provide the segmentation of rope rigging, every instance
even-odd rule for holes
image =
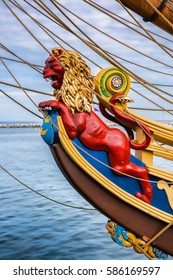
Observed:
[[[23,87],[24,90],[27,91],[33,92],[39,94],[45,95],[53,97],[53,94],[52,94],[45,92],[41,91],[28,88]],[[21,87],[13,84],[8,83],[1,81],[0,80],[0,84],[8,86],[15,88],[21,89]]]
[[[148,36],[147,36],[143,33],[131,27],[130,25],[123,23],[123,21],[120,21],[119,16],[117,17],[115,17],[111,14],[111,15],[103,9],[104,8],[95,3],[94,2],[94,5],[92,1],[88,0],[82,0],[85,2],[98,10],[102,12],[108,16],[110,16],[112,15],[112,19],[113,19],[118,22],[124,25],[128,28],[134,31],[147,39],[155,42],[156,43],[172,57],[172,55],[165,49],[169,49],[171,51],[173,51],[173,50],[155,40],[155,38],[151,35],[149,31],[144,28],[140,23],[140,22],[136,20],[136,19],[122,3],[121,1],[117,0],[122,6],[125,10],[132,18],[136,23],[136,25],[134,26],[138,27],[144,31]],[[90,3],[92,2],[92,4]]]
[[[87,37],[91,42],[91,43],[89,42],[87,43],[91,46],[92,42],[94,46],[94,49],[92,50],[96,51],[95,47],[100,49],[102,51],[97,53],[102,56],[103,56],[103,54],[101,52],[107,53],[107,55],[106,56],[104,55],[104,58],[106,59],[114,65],[117,66],[116,64],[118,64],[118,67],[121,69],[125,70],[133,78],[138,80],[138,82],[141,82],[143,86],[150,90],[155,94],[162,98],[168,102],[171,102],[169,103],[173,104],[173,102],[172,102],[164,97],[160,95],[152,90],[147,86],[146,85],[147,83],[150,87],[151,85],[142,79],[138,77],[138,76],[131,72],[126,68],[113,59],[112,60],[112,56],[108,54],[107,51],[104,50],[100,47],[88,36],[83,32],[82,31],[83,35],[87,36]],[[67,15],[63,13],[61,9],[59,8],[57,9],[60,9],[61,13],[71,21]],[[154,86],[151,86],[157,90],[159,90],[164,93],[166,93],[166,92],[159,89]],[[74,26],[77,28],[79,28],[76,25]],[[78,36],[77,34],[74,35]],[[80,31],[82,30],[80,29],[79,29]],[[71,32],[74,33],[74,31]],[[110,58],[111,60],[108,59]]]
[[[75,51],[76,51],[89,61],[99,68],[102,69],[102,67],[88,57],[87,57],[82,53],[78,50],[77,50],[53,32],[42,24],[36,20],[23,9],[18,5],[17,7],[20,9],[31,18],[32,18],[32,20],[44,30],[45,29],[47,30],[46,34],[51,37],[54,41],[62,47],[62,45],[55,40],[48,32],[49,32],[56,37],[60,39],[60,41],[61,41]],[[133,62],[118,56],[114,54],[110,54],[122,60],[137,66],[151,71],[161,73],[161,74],[173,76],[173,74],[169,73],[162,72],[158,70],[149,68]],[[26,1],[25,2],[32,6],[31,4]],[[61,26],[62,28],[64,27],[62,26]],[[56,22],[55,20],[54,22]],[[41,11],[40,12],[41,14]]]
[[[17,58],[18,58],[20,62],[29,66],[35,70],[40,73],[42,73],[42,71],[38,68],[37,67],[37,66],[27,61],[20,57],[5,46],[4,45],[0,43],[0,47],[10,54],[11,54]]]
[[[140,23],[125,6],[125,4],[124,6],[121,0],[118,0],[118,1],[120,4],[125,10],[133,19],[142,29],[149,37],[153,42],[154,42],[164,51],[171,57],[173,58],[173,56],[167,51],[165,47],[158,42],[148,31],[144,28],[143,27]]]
[[[66,18],[86,37],[89,39],[90,43],[92,43],[96,46],[98,46],[90,37],[79,28],[80,27],[76,25],[67,15],[67,14],[62,11],[63,10],[59,8],[58,5],[62,7],[67,11],[69,12],[82,21],[86,23],[93,28],[103,34],[103,35],[108,37],[115,41],[116,41],[125,46],[128,48],[132,49],[132,50],[137,52],[149,58],[167,66],[171,68],[173,68],[172,66],[164,63],[158,60],[157,60],[150,56],[147,56],[146,54],[136,50],[135,48],[129,46],[128,44],[124,43],[123,42],[108,34],[97,28],[93,25],[88,22],[87,22],[77,15],[73,13],[68,9],[62,5],[57,1],[55,0],[50,1],[55,5]],[[71,32],[74,33],[74,31],[67,29]],[[103,51],[107,52],[106,50]],[[56,3],[56,4],[54,3],[55,1]],[[64,26],[65,28],[65,25]],[[100,48],[101,50],[101,47]]]
[[[115,168],[112,168],[110,165],[106,164],[97,158],[93,156],[84,149],[79,146],[79,145],[74,142],[73,141],[73,145],[80,150],[90,157],[104,166],[112,170],[115,170]],[[51,122],[52,126],[54,126],[59,132],[61,134],[69,141],[72,142],[72,140],[61,131],[58,127],[52,120],[49,116],[49,121]],[[124,176],[134,179],[139,180],[139,178],[127,174],[118,170],[116,170],[116,172]],[[157,181],[151,180],[149,180],[150,184],[151,183],[157,183]],[[142,179],[140,179],[140,181],[144,181],[148,182],[149,181],[148,180]],[[39,109],[42,114],[45,115],[44,111],[43,111],[40,109]],[[168,150],[165,147],[161,146],[164,150]],[[167,182],[168,185],[173,183],[173,182]],[[151,136],[152,140],[155,140],[152,138]],[[138,124],[139,126],[141,125],[139,124]],[[158,145],[160,145],[159,142]]]
[[[3,64],[12,77],[18,85],[23,91],[28,98],[33,104],[37,109],[37,105],[33,100],[27,93],[25,90],[20,84],[14,75],[10,70],[9,68],[3,60],[1,57],[0,60]]]
[[[148,76],[149,81],[136,74],[130,67],[136,66],[148,70],[157,74],[172,77],[173,73],[166,73],[165,68],[166,66],[169,72],[173,68],[170,63],[164,62],[150,56],[146,53],[141,52],[100,29],[83,19],[67,8],[55,0],[50,1],[56,8],[57,13],[53,11],[42,0],[32,0],[36,5],[32,5],[29,1],[23,0],[27,5],[45,17],[65,32],[66,31],[76,39],[83,43],[90,49],[92,53],[97,55],[107,62],[125,71],[132,79],[132,85],[131,90],[158,108],[129,107],[137,110],[160,111],[165,112],[172,116],[173,110],[168,108],[168,106],[164,107],[166,102],[172,105],[173,103],[170,98],[173,94],[166,91],[164,87],[173,87],[165,78],[164,83],[161,79],[158,83],[154,82],[154,76],[151,83],[152,76]],[[20,89],[40,112],[44,115],[44,112],[37,106],[35,101],[30,96],[27,91],[50,96],[54,95],[41,91],[28,88],[21,85],[15,76],[5,62],[6,61],[13,63],[21,63],[21,65],[27,65],[41,75],[43,66],[28,62],[11,51],[2,44],[0,44],[1,49],[14,56],[16,59],[0,56],[1,66],[5,68],[16,83],[16,85],[1,81],[0,84],[15,88]],[[130,57],[126,59],[103,48],[95,38],[90,37],[88,30],[94,28],[94,32],[98,32],[98,36],[102,35],[120,44],[152,61],[160,64],[160,69],[151,69],[150,64],[130,61]],[[46,38],[49,38],[59,46],[65,50],[65,45],[77,52],[96,67],[102,69],[102,64],[96,62],[72,45],[59,36],[48,27],[49,25],[36,19],[34,13],[31,13],[24,8],[15,0],[8,1],[25,15],[42,31],[46,34]],[[157,41],[153,36],[163,37],[151,31],[144,29],[140,23],[132,17],[135,23],[127,20],[123,23],[123,21],[115,17],[120,17],[90,0],[82,0],[86,3],[108,16],[136,32],[140,35],[158,45],[165,55],[173,56],[171,53],[173,49]],[[26,17],[19,17],[13,8],[8,5],[5,0],[2,0],[7,8],[19,22],[29,34],[47,54],[52,55],[48,48],[48,44],[44,44],[44,40],[37,37],[31,27],[25,24]],[[96,210],[98,209],[73,206],[53,199],[43,194],[24,183],[7,170],[6,168],[0,165],[1,169],[19,183],[34,193],[52,202],[68,207],[81,210]],[[173,225],[173,220],[151,238],[145,245],[146,246],[152,243],[170,227]],[[1,93],[35,116],[42,119],[42,117],[21,104],[0,88]],[[90,154],[75,143],[73,142],[74,146],[107,168],[113,169],[111,166],[106,164]],[[82,26],[85,23],[88,29],[86,31],[73,21],[71,16],[68,16],[68,13],[82,21]],[[156,180],[145,180],[117,171],[122,175],[138,180],[150,182],[156,184]],[[172,152],[157,141],[155,141],[154,137],[150,136],[153,142],[172,155]],[[125,115],[130,116],[140,125],[139,121],[137,120],[125,109],[123,112]],[[149,258],[143,247],[139,246],[135,243],[133,244],[140,250]],[[124,6],[120,0],[116,0],[130,15],[131,13]],[[61,135],[63,133],[50,118],[50,121],[58,130]],[[137,90],[138,85],[145,89],[147,93]],[[59,12],[65,18],[64,22],[58,15]],[[97,92],[93,92],[97,97],[102,98]],[[148,4],[152,6],[150,0],[145,0]],[[164,181],[170,186],[173,182]],[[168,41],[172,42],[169,38],[163,38]],[[124,65],[119,62],[118,59],[123,61]],[[157,97],[162,102],[160,103],[156,100]],[[131,27],[132,23],[137,29]],[[129,69],[125,64],[130,64]],[[66,20],[71,23],[67,25]],[[166,18],[162,15],[163,21]],[[159,11],[157,16],[161,16]],[[92,104],[97,104],[94,100]],[[62,135],[70,140],[66,135]],[[107,100],[105,103],[110,104]],[[146,34],[142,34],[143,30]],[[169,21],[169,25],[172,26]]]
[[[55,43],[63,48],[61,44],[56,40],[55,39],[53,36],[57,37],[58,39],[69,47],[72,48],[72,49],[80,54],[86,59],[99,68],[102,69],[101,66],[100,66],[95,62],[76,49],[69,44],[64,40],[52,31],[44,25],[40,23],[40,22],[36,20],[20,6],[18,5],[17,7],[26,14],[41,28]],[[63,26],[59,26],[63,28]],[[49,34],[51,33],[52,35]]]
[[[36,190],[24,183],[11,173],[5,168],[1,165],[0,164],[0,168],[6,173],[14,179],[19,183],[34,193],[35,193],[43,198],[44,198],[50,201],[66,207],[68,207],[80,210],[97,210],[94,208],[90,208],[80,207],[72,205],[58,201],[47,196],[43,194]]]
[[[168,99],[167,101],[169,102]],[[165,93],[165,92],[164,91],[164,93]],[[170,94],[169,93],[169,95],[170,95]]]
[[[66,24],[64,24],[58,17],[59,24],[60,22],[63,26],[64,27],[66,28]],[[26,28],[27,30],[34,38],[35,40],[35,36],[32,33],[28,28]],[[154,102],[153,103],[158,106],[163,110],[166,110],[161,106],[159,105]],[[44,45],[37,39],[37,42],[42,46]],[[141,95],[147,99],[145,96],[136,91],[137,93]],[[172,114],[171,111],[172,110],[167,110],[167,113],[168,111],[171,115]],[[16,6],[22,10],[21,6],[19,5]],[[10,2],[14,4],[14,2],[16,3],[16,1],[11,1]],[[26,27],[26,25],[24,25],[20,20],[20,24],[21,22],[23,26]],[[16,17],[17,19],[19,18],[15,15],[14,11],[13,13]],[[55,17],[57,22],[57,18],[54,14],[54,19]],[[93,41],[94,45],[95,46],[97,47],[97,46]],[[45,4],[44,3],[44,7],[47,7]],[[151,102],[153,102],[150,99],[148,100]],[[37,3],[38,5],[38,1],[34,1]],[[167,101],[168,101],[165,97],[164,99]],[[91,47],[91,43],[90,45],[88,41],[88,43]],[[45,47],[46,51],[50,52],[46,49]],[[19,87],[22,89],[22,88],[20,85]],[[125,114],[128,114],[126,111]],[[131,89],[135,91],[133,88]],[[157,94],[157,95],[161,97],[161,96]],[[48,8],[46,9],[50,10]],[[11,8],[10,11],[12,11]],[[86,34],[84,33],[83,33],[84,35]],[[2,91],[1,91],[1,92],[5,93]],[[96,95],[98,94],[96,93],[95,93]],[[53,0],[52,2],[54,2]],[[88,39],[90,39],[89,37]],[[40,7],[40,4],[39,5]],[[68,29],[69,31],[69,28]],[[36,106],[37,108],[37,105]]]
[[[104,11],[105,14],[106,12],[106,14],[114,19],[118,20],[120,19],[123,21],[120,23],[125,24],[122,22],[126,21],[125,22],[130,24],[130,25],[125,25],[129,28],[131,28],[131,26],[132,25],[140,29],[142,28],[137,24],[134,23],[134,22],[127,19],[118,14],[117,14],[114,12],[109,10],[95,2],[91,0],[81,0],[92,6],[98,9],[99,10]],[[163,36],[160,34],[156,33],[151,30],[149,30],[145,28],[146,31],[150,33],[169,42],[173,42],[170,38],[167,38]],[[165,45],[163,46],[171,50],[170,48]],[[143,32],[142,34],[144,35]]]
[[[47,201],[53,202],[62,206],[67,207],[74,209],[89,211],[95,211],[98,209],[93,208],[89,208],[76,206],[61,202],[51,198],[44,194],[43,194],[36,190],[24,183],[11,173],[4,167],[1,165],[0,164],[0,168],[7,174],[23,186],[31,191],[36,194],[43,198],[49,200]],[[173,225],[173,221],[172,221],[169,223],[163,228],[158,232],[150,239],[141,246],[136,241],[135,243],[134,239],[129,239],[129,243],[130,242],[137,248],[139,252],[141,252],[149,259],[151,259],[150,255],[145,251],[145,248],[154,242],[160,236]]]
[[[10,96],[5,92],[1,89],[0,90],[1,94],[2,93],[7,97],[13,101],[24,109],[37,117],[41,119],[44,119],[42,117],[29,109],[25,106],[23,105],[19,102]]]
[[[163,110],[165,109],[163,107],[159,105],[154,102],[154,104],[158,106]],[[141,94],[141,96],[142,96],[147,99],[144,95]],[[171,115],[170,111],[166,111],[169,112]],[[164,98],[164,99],[168,101],[168,100]],[[150,99],[148,100],[152,102]],[[39,40],[38,42],[40,43]],[[16,1],[15,0],[15,2],[16,2]],[[36,2],[37,2],[37,1],[36,0]],[[133,88],[132,89],[133,91]],[[136,90],[136,92],[137,92],[137,91]],[[139,93],[138,92],[138,94],[139,94]]]
[[[25,64],[27,64],[22,61],[15,59],[9,58],[2,56],[0,57],[4,60],[5,60],[18,63]],[[40,73],[42,72],[43,66],[34,64],[29,64],[31,65],[36,68],[34,69]],[[36,69],[39,68],[40,70],[40,71]]]

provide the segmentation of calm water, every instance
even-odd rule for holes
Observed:
[[[115,244],[110,237],[105,228],[107,218],[96,211],[87,211],[69,208],[57,204],[39,196],[20,184],[0,169],[0,260],[24,260],[28,259],[37,260],[84,260],[95,260],[108,259],[106,260],[146,259],[145,256],[134,253],[133,249],[129,248],[123,248]],[[73,205],[85,207],[91,207],[66,181],[59,171],[46,144],[44,143],[39,135],[39,129],[26,128],[8,129],[0,129],[0,164],[3,166],[24,183],[38,191],[56,200]]]

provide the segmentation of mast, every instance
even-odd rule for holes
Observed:
[[[121,2],[128,8],[129,8],[136,13],[141,16],[142,16],[144,21],[147,22],[151,22],[161,28],[167,32],[171,34],[173,34],[173,2],[170,0],[139,0],[141,1],[135,0],[122,0],[119,2]]]

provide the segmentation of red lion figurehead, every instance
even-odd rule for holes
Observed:
[[[84,60],[79,56],[79,54],[73,51],[66,50],[59,48],[53,48],[52,51],[52,55],[46,60],[45,65],[43,72],[43,78],[51,80],[51,84],[54,89],[54,95],[56,100],[62,102],[67,105],[67,106],[72,113],[75,111],[83,112],[83,111],[87,112],[91,112],[94,90],[94,83],[90,68],[88,66]],[[49,106],[51,107],[52,103],[49,102]],[[43,106],[43,102],[41,105]]]
[[[39,104],[40,108],[50,107],[58,110],[61,117],[68,136],[73,139],[77,136],[83,145],[93,150],[107,151],[110,164],[115,173],[121,176],[123,174],[129,175],[141,179],[140,182],[143,193],[138,192],[134,195],[140,199],[150,204],[152,197],[152,187],[149,181],[147,169],[143,166],[136,166],[134,163],[130,162],[130,144],[134,146],[135,149],[146,147],[150,141],[150,137],[148,136],[149,130],[144,129],[147,136],[143,143],[139,144],[133,143],[133,138],[129,140],[125,134],[120,130],[116,128],[109,128],[92,110],[92,106],[95,86],[91,72],[85,61],[75,52],[57,48],[52,50],[52,55],[46,60],[46,64],[43,73],[43,77],[51,80],[52,86],[54,89],[55,100],[50,100]],[[117,112],[117,109],[112,106],[112,112],[120,118],[124,118],[126,121],[131,122],[134,120],[127,116],[122,113]],[[113,105],[118,100],[113,96],[110,101]]]

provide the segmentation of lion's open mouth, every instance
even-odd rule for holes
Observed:
[[[51,84],[54,88],[57,84],[58,86],[58,80],[56,76],[52,75],[51,77],[50,75]]]
[[[47,81],[55,82],[58,81],[57,77],[54,75],[50,75],[52,76],[46,76],[45,79]]]
[[[53,81],[57,81],[57,77],[55,75],[51,75],[49,78]]]
[[[58,80],[57,76],[53,75],[45,77],[45,80],[50,82],[53,87],[57,85],[58,85]]]

